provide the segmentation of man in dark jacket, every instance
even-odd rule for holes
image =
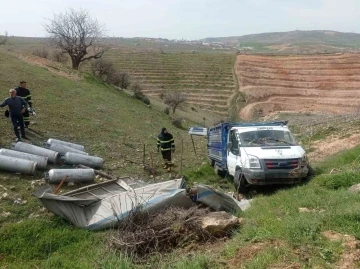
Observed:
[[[25,135],[25,130],[24,126],[23,113],[27,110],[28,106],[28,105],[24,99],[20,97],[16,96],[16,90],[14,89],[10,89],[9,93],[10,97],[4,100],[4,102],[0,104],[0,107],[3,107],[8,106],[9,108],[11,121],[14,129],[15,134],[17,138],[16,142],[21,141],[18,128],[18,122],[20,125],[21,134],[22,138],[27,139]]]
[[[175,146],[174,141],[172,134],[168,132],[166,128],[162,128],[161,132],[158,136],[157,141],[157,145],[158,151],[161,149],[162,156],[164,160],[164,166],[163,168],[168,170],[168,172],[171,172],[172,162],[172,154],[175,150]]]
[[[26,81],[21,81],[19,87],[18,87],[15,89],[17,94],[17,96],[22,97],[28,104],[31,109],[32,107],[31,94],[29,89],[26,88]],[[29,112],[27,109],[23,114],[24,124],[27,129],[30,123],[30,117]]]

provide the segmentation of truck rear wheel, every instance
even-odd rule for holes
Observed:
[[[215,161],[209,158],[208,157],[208,162],[211,167],[214,167]]]
[[[235,188],[238,193],[247,193],[250,189],[250,185],[247,181],[241,169],[237,169],[234,176],[234,184]]]
[[[215,174],[221,177],[225,177],[226,173],[226,172],[221,169],[219,169],[219,167],[215,164],[214,163],[214,168]]]

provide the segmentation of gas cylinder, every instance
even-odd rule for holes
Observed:
[[[95,178],[95,173],[93,169],[52,169],[47,173],[45,173],[45,178],[48,182],[53,183],[57,183],[61,182],[64,177],[67,176],[66,181],[67,182],[79,182],[86,183],[93,182]]]
[[[84,151],[84,146],[82,145],[77,144],[73,143],[60,140],[51,138],[47,140],[47,143],[50,144],[59,144],[64,145],[68,147],[74,148],[84,152],[85,150]]]
[[[28,153],[21,152],[7,149],[0,149],[0,155],[8,156],[16,158],[28,160],[33,161],[37,163],[37,168],[42,169],[46,169],[47,167],[48,158],[46,157],[41,156]]]
[[[33,174],[35,171],[37,163],[33,161],[21,159],[13,157],[8,156],[0,155],[0,170],[6,170],[6,171],[19,173],[26,174]]]
[[[76,165],[81,164],[94,168],[101,168],[103,165],[104,161],[103,159],[98,157],[80,154],[71,152],[67,152],[64,157],[62,157],[65,163],[69,164],[73,164]]]
[[[59,159],[59,153],[51,150],[36,146],[26,143],[22,142],[19,142],[12,144],[12,149],[18,151],[28,153],[45,157],[48,157],[48,161],[53,163],[57,163]]]
[[[79,154],[88,155],[88,153],[81,151],[77,149],[66,146],[62,144],[58,144],[54,143],[50,144],[46,143],[46,147],[47,147],[51,150],[58,152],[63,155],[64,155],[68,152],[74,152]]]

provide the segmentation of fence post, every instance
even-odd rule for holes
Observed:
[[[181,139],[181,153],[180,168],[180,176],[182,176],[182,168],[183,164],[182,166],[183,162],[183,139]]]
[[[145,168],[145,157],[146,151],[145,153],[146,147],[144,143],[143,145],[143,165]]]

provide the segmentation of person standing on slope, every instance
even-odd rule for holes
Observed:
[[[164,169],[167,169],[168,172],[171,172],[172,162],[172,154],[175,150],[174,138],[173,138],[172,134],[168,132],[166,128],[162,128],[161,133],[158,135],[157,140],[157,145],[158,153],[161,148],[161,150],[162,156],[164,160]]]
[[[28,106],[28,105],[24,99],[20,97],[16,96],[16,90],[14,89],[10,89],[9,93],[10,97],[4,100],[0,105],[0,107],[4,107],[8,105],[10,113],[10,117],[14,130],[16,137],[17,137],[16,142],[21,141],[21,140],[18,128],[18,124],[19,122],[21,133],[21,137],[25,139],[28,139],[25,135],[24,121],[23,117],[23,113],[27,110]]]
[[[19,85],[20,86],[15,89],[16,90],[17,96],[22,97],[28,104],[31,109],[32,107],[31,94],[29,89],[26,88],[26,81],[21,81]],[[27,129],[30,123],[30,117],[28,109],[27,111],[26,109],[23,115],[23,116],[25,127]]]

